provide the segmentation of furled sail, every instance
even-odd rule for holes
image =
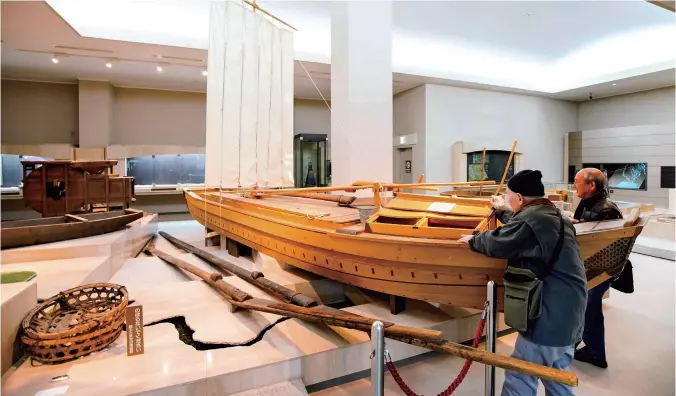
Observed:
[[[205,183],[207,187],[250,188],[255,186],[266,188],[293,186],[293,33],[270,18],[249,8],[238,0],[223,0],[210,2],[210,28],[208,58],[206,143],[206,168]]]

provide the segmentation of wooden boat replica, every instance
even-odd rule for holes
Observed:
[[[491,258],[472,252],[467,245],[456,242],[463,235],[471,234],[477,225],[491,213],[490,203],[485,200],[394,192],[393,198],[381,201],[378,193],[374,197],[375,211],[362,225],[360,218],[359,198],[346,205],[345,195],[340,202],[326,201],[338,196],[319,197],[315,188],[305,193],[299,189],[238,192],[234,190],[192,189],[185,192],[188,207],[193,217],[207,228],[229,239],[271,256],[280,261],[330,279],[395,296],[472,308],[481,308],[485,301],[487,281],[492,280],[502,286],[506,260]],[[625,221],[581,224],[578,230],[578,239],[591,287],[621,271],[633,244],[647,218],[633,217]],[[500,225],[493,221],[489,229]]]
[[[144,216],[144,211],[132,209],[124,209],[126,210],[97,213],[88,213],[75,215],[67,214],[62,216],[28,220],[0,222],[0,241],[2,249],[21,247],[67,240],[104,234],[122,229],[126,226]]]

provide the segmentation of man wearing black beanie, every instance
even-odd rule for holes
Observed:
[[[496,216],[504,225],[496,229],[461,238],[459,242],[468,243],[473,251],[492,257],[507,259],[508,265],[504,281],[505,290],[504,307],[506,324],[520,331],[512,357],[567,371],[573,359],[574,345],[581,340],[587,297],[587,285],[584,267],[573,224],[546,198],[541,172],[537,170],[523,170],[514,175],[507,184],[506,203],[501,197],[493,197],[491,201],[496,211]],[[502,392],[503,396],[525,396],[537,394],[538,378],[511,371],[506,371]],[[572,388],[555,382],[543,381],[548,395],[572,395]]]

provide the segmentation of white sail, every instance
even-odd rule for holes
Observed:
[[[208,60],[206,146],[206,168],[205,183],[207,187],[220,186],[227,188],[257,186],[267,188],[293,186],[293,33],[259,12],[252,11],[238,0],[211,1],[210,10],[210,31]]]

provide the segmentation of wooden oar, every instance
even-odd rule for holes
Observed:
[[[228,297],[229,299],[240,302],[252,299],[252,296],[224,282],[222,274],[218,273],[208,273],[208,272],[198,268],[187,262],[153,247],[150,247],[146,249],[150,254],[154,255],[171,264],[185,271],[192,273],[206,281],[211,286],[219,291],[223,295]]]
[[[297,305],[305,307],[319,305],[316,301],[283,286],[277,284],[265,278],[261,272],[255,271],[251,272],[244,269],[212,254],[180,240],[162,231],[157,232],[172,243],[185,251],[195,254],[211,264],[225,270],[279,298]]]
[[[319,306],[311,308],[276,302],[265,299],[252,298],[246,293],[223,282],[221,274],[210,274],[197,268],[192,265],[154,248],[153,252],[165,261],[200,277],[226,297],[234,307],[291,317],[307,321],[324,323],[333,326],[359,330],[367,332],[371,330],[371,326],[377,319],[349,313],[325,306]],[[391,339],[482,363],[560,383],[576,387],[578,383],[577,377],[571,373],[470,347],[443,339],[443,333],[438,331],[398,325],[387,321],[381,321],[384,325],[384,335]],[[239,301],[233,296],[239,296],[244,301]]]
[[[279,194],[277,195],[286,196],[301,197],[338,203],[339,205],[346,206],[350,205],[357,197],[353,196],[341,195],[328,194],[320,193],[310,193],[292,192],[285,194]]]
[[[229,300],[233,307],[291,317],[313,322],[320,322],[334,326],[355,329],[368,332],[376,319],[361,316],[338,310],[326,310],[321,306],[309,308],[260,298],[254,298],[246,292],[224,282],[221,274],[204,271],[185,261],[171,255],[154,247],[150,252],[166,262],[203,279],[208,284]],[[444,340],[443,331],[424,329],[399,325],[386,321],[382,321],[385,327],[385,334],[392,337],[415,338],[425,342],[438,343]]]

